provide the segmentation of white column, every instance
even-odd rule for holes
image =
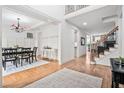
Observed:
[[[122,30],[123,32],[122,27],[122,20],[123,19],[119,18],[118,19],[116,22],[116,26],[119,26],[119,30],[117,32],[117,42],[119,51],[119,55],[121,55],[122,51],[122,37],[123,39]]]
[[[61,39],[62,41],[61,37],[62,25],[62,23],[59,23],[58,26],[58,45],[57,58],[59,62],[59,64],[63,64],[60,62],[62,62],[61,51]]]
[[[0,6],[0,87],[2,87],[2,50],[1,52],[2,46],[2,21],[1,23],[2,17],[2,6]]]
[[[123,14],[122,19],[122,24],[121,37],[121,41],[122,39],[121,44],[121,56],[123,56],[124,58],[124,5],[122,8],[122,16]]]

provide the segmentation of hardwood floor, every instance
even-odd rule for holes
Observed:
[[[74,60],[72,60],[62,65],[59,65],[58,62],[55,62],[53,61],[47,64],[37,67],[23,71],[12,74],[8,76],[3,77],[3,87],[11,87],[9,88],[17,87],[15,88],[19,87],[23,87],[35,81],[47,76],[48,75],[52,73],[54,73],[54,72],[66,67],[67,68],[78,71],[80,72],[89,74],[95,76],[103,78],[102,87],[106,88],[110,88],[111,86],[111,75],[110,68],[105,66],[99,65],[90,65],[86,60],[86,56],[82,57],[81,57]]]
[[[91,65],[88,63],[86,63],[86,58],[85,57],[81,58],[83,57],[73,60],[72,61],[62,65],[62,67],[64,67],[74,70],[84,73],[99,77],[103,78],[102,87],[105,88],[110,88],[111,86],[111,72],[110,67],[99,65]]]
[[[3,85],[3,87],[11,87],[9,88],[17,87],[15,88],[19,87],[23,87],[31,83],[44,77],[56,71],[60,68],[59,64],[56,62],[51,62],[49,63],[44,65],[34,68],[19,72],[12,74],[8,76],[3,77],[3,82],[4,80]]]

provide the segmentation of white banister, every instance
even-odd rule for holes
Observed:
[[[80,10],[80,9],[88,7],[90,5],[65,5],[65,15],[68,14],[69,14],[76,11]]]

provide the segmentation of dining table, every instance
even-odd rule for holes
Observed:
[[[33,51],[34,50],[26,51],[22,51],[17,49],[17,51],[15,52],[4,53],[3,51],[2,56],[4,56],[16,54],[17,56],[22,54],[26,54],[25,53],[33,55]],[[32,63],[33,61],[33,56],[32,57]]]
[[[112,88],[119,88],[119,84],[124,84],[124,64],[121,64],[117,58],[110,58],[111,67],[112,77]]]

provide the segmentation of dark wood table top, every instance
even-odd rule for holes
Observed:
[[[124,65],[118,64],[117,62],[119,61],[115,58],[111,58],[110,61],[111,59],[111,66],[112,72],[115,72],[124,74]]]
[[[7,55],[15,54],[19,55],[17,54],[29,53],[33,53],[33,50],[29,50],[31,51],[20,51],[9,53],[2,53],[2,56]]]

